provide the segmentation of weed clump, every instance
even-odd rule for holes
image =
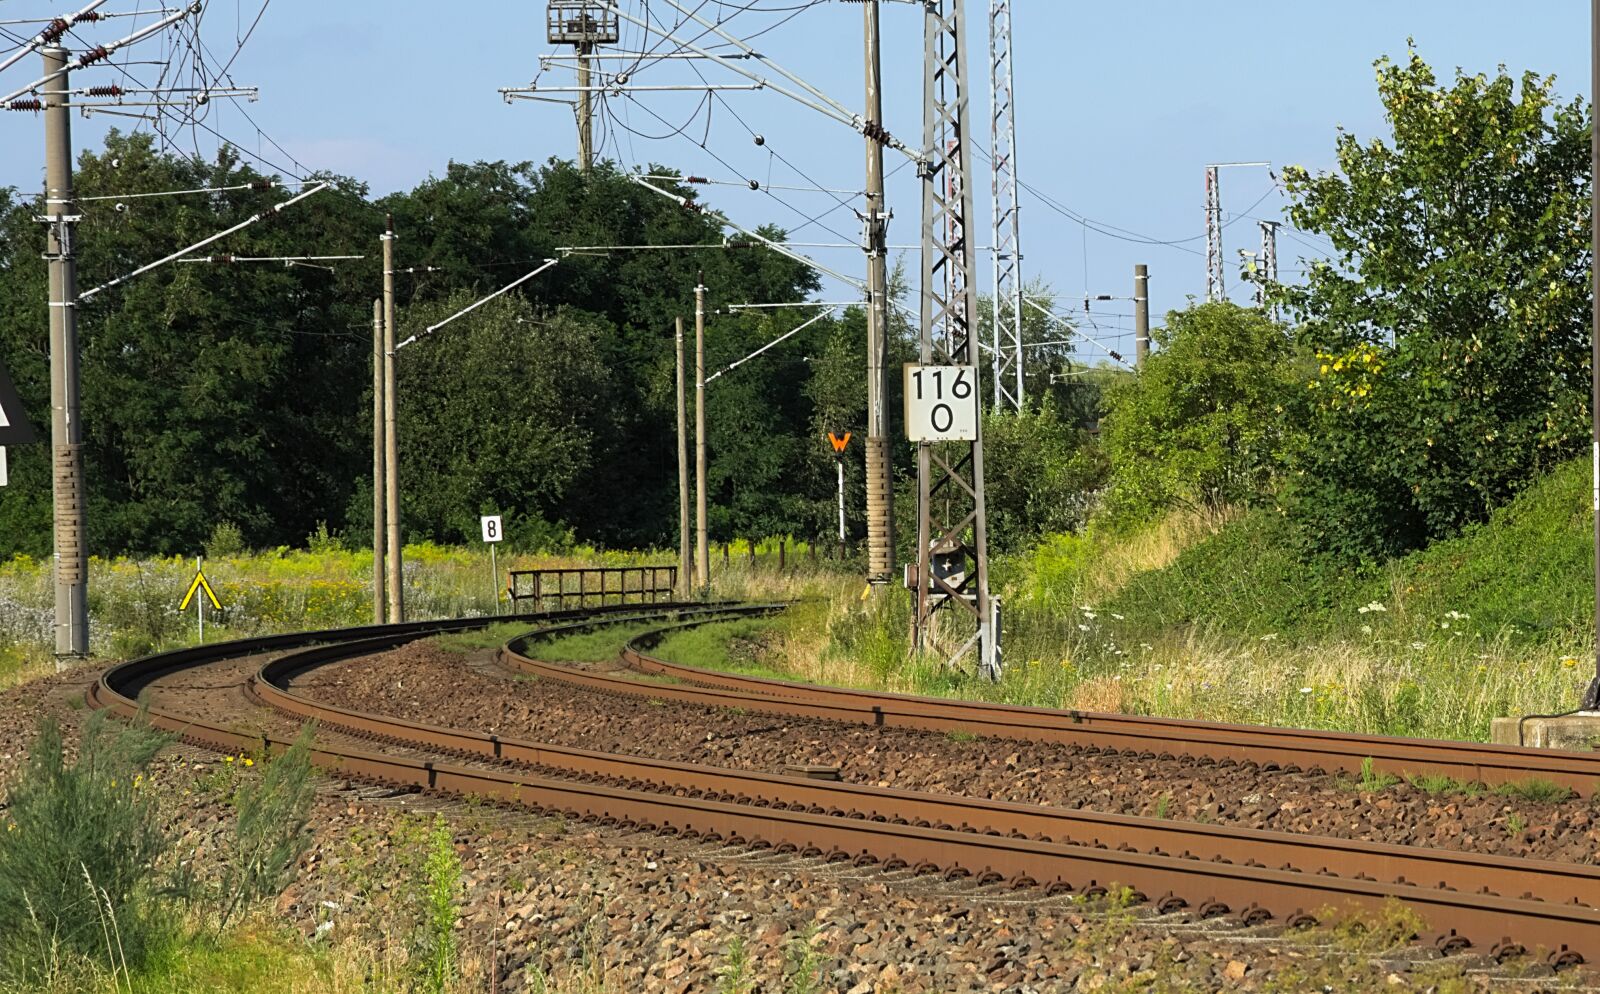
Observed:
[[[161,929],[161,915],[152,880],[155,862],[167,846],[145,778],[150,761],[168,739],[141,721],[130,725],[109,723],[106,712],[96,712],[87,719],[75,760],[69,763],[60,727],[52,718],[41,722],[24,771],[10,789],[9,807],[0,823],[0,936],[0,976],[24,983],[43,981],[74,961],[114,972],[142,962]]]

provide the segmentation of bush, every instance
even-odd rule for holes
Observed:
[[[1298,421],[1299,395],[1293,388],[1294,357],[1289,337],[1262,313],[1229,303],[1213,303],[1170,313],[1166,327],[1154,333],[1160,349],[1149,357],[1137,379],[1112,388],[1102,441],[1112,466],[1104,516],[1115,525],[1147,523],[1168,508],[1211,509],[1256,502],[1273,491],[1285,447]]]
[[[1283,172],[1293,224],[1324,237],[1338,250],[1333,260],[1311,266],[1304,285],[1274,290],[1298,319],[1297,338],[1318,354],[1298,392],[1311,401],[1306,441],[1293,460],[1298,492],[1291,508],[1310,546],[1345,558],[1375,560],[1413,549],[1474,524],[1556,464],[1585,450],[1589,441],[1590,116],[1582,98],[1561,102],[1550,76],[1464,73],[1444,81],[1413,51],[1404,61],[1377,61],[1378,92],[1392,134],[1373,138],[1342,132],[1336,141],[1337,169],[1315,174],[1294,166]]]
[[[241,529],[233,523],[225,521],[215,526],[205,544],[205,553],[208,558],[218,559],[239,555],[247,551]]]
[[[255,901],[277,894],[283,887],[312,839],[307,827],[314,794],[310,756],[314,730],[308,725],[290,749],[266,765],[258,779],[241,784],[233,800],[237,816],[233,850],[229,855],[220,880],[218,929],[224,928],[233,917]]]
[[[1039,409],[1019,413],[989,412],[984,419],[984,435],[987,513],[991,548],[1000,551],[1020,549],[1046,533],[1075,531],[1085,523],[1107,472],[1104,456],[1087,434],[1063,420],[1054,402],[1048,397]]]
[[[89,715],[75,762],[68,764],[59,725],[52,719],[42,720],[23,773],[12,787],[0,841],[0,934],[7,937],[0,951],[0,974],[25,982],[37,980],[64,958],[85,960],[112,970],[141,961],[159,932],[159,912],[150,886],[155,862],[168,843],[158,825],[154,803],[144,786],[144,770],[168,738],[139,723],[124,725],[109,723],[106,711]]]

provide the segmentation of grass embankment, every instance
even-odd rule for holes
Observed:
[[[1005,604],[1007,679],[993,687],[907,657],[908,597],[897,589],[866,597],[857,579],[732,578],[718,593],[759,598],[817,598],[784,617],[759,662],[801,679],[913,693],[976,697],[1025,704],[1430,737],[1485,739],[1496,716],[1561,710],[1574,705],[1590,672],[1592,653],[1592,525],[1587,462],[1561,466],[1478,527],[1385,565],[1354,569],[1299,560],[1283,522],[1268,510],[1217,517],[1179,513],[1135,536],[1064,535],[996,564],[996,586]]]

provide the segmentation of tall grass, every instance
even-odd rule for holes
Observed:
[[[69,762],[60,729],[53,719],[44,720],[30,749],[27,767],[10,787],[7,807],[0,814],[0,937],[0,980],[35,983],[57,971],[62,962],[83,962],[99,969],[125,973],[129,962],[139,964],[161,929],[161,911],[154,892],[154,864],[167,845],[144,777],[150,761],[168,739],[141,724],[125,725],[108,721],[106,712],[96,712],[87,719],[75,759]]]
[[[360,625],[371,621],[372,552],[340,549],[336,544],[313,551],[281,549],[207,559],[204,569],[224,608],[219,616],[208,608],[205,639],[213,641],[286,631]],[[180,613],[176,608],[194,573],[192,557],[141,559],[90,559],[91,655],[103,658],[124,658],[192,644],[198,640],[195,609]],[[408,617],[416,619],[494,614],[499,586],[510,569],[660,564],[672,562],[672,555],[652,552],[604,552],[582,547],[562,556],[506,553],[499,558],[500,578],[491,577],[488,553],[479,548],[450,548],[424,543],[405,548],[404,581]],[[0,564],[0,690],[53,670],[53,593],[49,562],[21,556]]]
[[[1521,519],[1507,514],[1491,526],[1377,570],[1312,574],[1280,546],[1254,545],[1272,534],[1250,516],[1181,514],[1132,536],[1062,536],[997,568],[1005,619],[1005,679],[994,686],[947,667],[935,652],[919,660],[908,653],[909,595],[897,587],[869,593],[859,578],[837,575],[729,575],[719,580],[717,595],[800,602],[778,622],[776,639],[758,658],[759,665],[797,679],[899,692],[987,699],[1010,703],[1401,735],[1484,740],[1495,716],[1558,710],[1579,698],[1593,646],[1573,617],[1589,605],[1576,595],[1539,626],[1502,621],[1539,616],[1569,584],[1588,589],[1588,579],[1551,572],[1550,542],[1569,542],[1581,520],[1533,541],[1548,494],[1526,496]],[[1460,571],[1521,579],[1464,584]],[[717,663],[714,651],[690,647],[700,658]],[[1294,612],[1316,610],[1316,618],[1297,619]],[[959,636],[952,625],[942,644]]]

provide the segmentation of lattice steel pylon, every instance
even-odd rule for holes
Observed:
[[[995,408],[1021,410],[1025,401],[1022,302],[1023,285],[1017,182],[1011,14],[1011,0],[989,0],[992,239],[993,300],[991,318],[992,366]]]
[[[974,248],[970,222],[973,212],[968,77],[964,35],[964,0],[925,0],[924,161],[919,168],[923,183],[920,363],[972,366],[977,395],[979,364]],[[981,421],[973,441],[918,443],[917,568],[914,578],[913,642],[918,653],[934,650],[942,639],[935,623],[941,611],[970,621],[971,629],[956,632],[945,660],[954,667],[976,647],[980,675],[997,680],[1001,671],[998,618],[989,591]]]
[[[1279,317],[1277,303],[1267,304],[1266,288],[1278,282],[1278,264],[1276,238],[1279,222],[1267,220],[1258,221],[1261,232],[1261,269],[1262,291],[1261,298],[1269,316],[1275,320]]]
[[[1206,167],[1206,217],[1207,273],[1206,302],[1213,302],[1225,299],[1222,229],[1222,216],[1220,200],[1219,169],[1215,164]]]

